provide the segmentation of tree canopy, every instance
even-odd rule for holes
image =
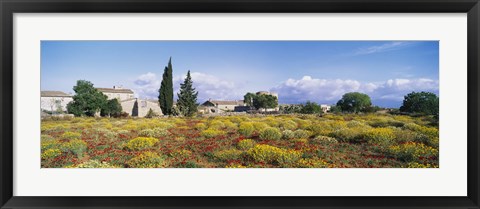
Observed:
[[[264,109],[271,108],[275,108],[278,104],[277,98],[275,96],[263,94],[261,95],[256,95],[253,99],[253,106],[257,109],[263,108]]]
[[[300,112],[304,114],[311,114],[322,113],[322,111],[321,106],[314,102],[307,101],[302,107]]]
[[[171,57],[168,63],[168,66],[165,67],[159,92],[159,104],[163,114],[167,115],[171,115],[172,113],[173,101],[173,78],[172,73],[173,71],[171,61]]]
[[[198,93],[193,86],[193,82],[189,70],[186,77],[184,81],[180,86],[180,92],[176,95],[178,96],[177,105],[181,115],[190,117],[194,115],[197,111],[198,104],[197,103],[197,99]]]
[[[428,115],[438,115],[439,111],[439,99],[437,95],[433,93],[429,92],[425,92],[421,91],[423,92],[412,92],[408,94],[404,97],[403,103],[400,109],[401,112],[416,113]]]
[[[361,93],[357,92],[351,92],[343,95],[341,99],[337,102],[337,106],[341,109],[342,112],[352,112],[354,113],[363,112],[372,105],[370,97],[366,94]]]
[[[256,94],[249,92],[248,93],[244,95],[244,103],[248,106],[252,107],[253,105],[253,100],[256,95]]]
[[[108,100],[104,108],[102,108],[101,112],[101,116],[105,116],[118,117],[121,115],[122,111],[122,107],[119,101],[115,97],[115,99]]]
[[[78,80],[76,86],[73,87],[75,94],[73,97],[73,101],[67,104],[67,109],[68,113],[74,114],[76,116],[93,116],[107,106],[107,96],[102,93],[96,89],[90,81],[82,80]]]

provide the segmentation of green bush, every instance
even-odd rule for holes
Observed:
[[[87,149],[87,143],[83,141],[78,139],[73,139],[75,140],[72,140],[63,144],[62,145],[62,151],[66,152],[70,152],[78,156],[76,157],[78,158],[82,158],[83,154]]]
[[[240,141],[239,141],[237,145],[239,149],[244,150],[250,149],[251,148],[255,146],[256,142],[254,140],[250,139],[244,139]]]
[[[153,137],[157,138],[166,136],[170,133],[166,130],[161,128],[156,128],[152,129],[145,129],[141,131],[140,131],[139,135],[145,137]]]
[[[215,152],[214,153],[215,158],[223,161],[232,160],[237,160],[241,159],[241,156],[243,152],[239,150],[235,149],[229,149],[227,150],[223,150]]]
[[[142,150],[144,149],[153,147],[155,144],[159,142],[159,139],[154,138],[150,137],[137,137],[127,142],[125,147],[130,150]]]
[[[133,168],[160,168],[167,167],[168,164],[164,156],[161,156],[156,153],[148,151],[147,151],[131,159],[127,162],[128,167]]]
[[[311,134],[311,132],[304,130],[297,130],[293,132],[294,136],[294,138],[299,139],[305,138],[309,138]]]
[[[282,133],[283,139],[293,139],[295,136],[293,131],[291,130],[284,130]]]
[[[206,138],[213,138],[218,136],[223,135],[226,133],[223,131],[212,129],[208,129],[206,130],[205,130],[201,132],[201,136],[205,137]]]
[[[281,139],[282,135],[282,134],[279,129],[271,127],[263,129],[260,133],[260,136],[258,136],[262,139],[275,140],[277,140]]]
[[[252,135],[252,134],[255,130],[255,129],[254,125],[250,122],[241,122],[239,127],[238,132],[244,136],[248,137]]]

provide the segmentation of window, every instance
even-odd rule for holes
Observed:
[[[145,101],[141,101],[141,107],[143,108],[147,107],[147,102]]]

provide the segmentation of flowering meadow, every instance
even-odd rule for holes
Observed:
[[[437,168],[439,164],[439,136],[438,125],[428,117],[413,117],[402,115],[376,114],[348,114],[342,115],[328,114],[323,116],[305,115],[237,116],[221,116],[206,118],[131,118],[127,119],[99,118],[43,119],[41,125],[41,168],[392,168]]]

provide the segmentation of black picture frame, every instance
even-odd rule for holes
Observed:
[[[1,20],[1,52],[0,116],[2,125],[0,131],[0,202],[1,208],[281,208],[427,208],[479,208],[479,150],[479,92],[480,84],[479,69],[480,51],[479,33],[480,7],[479,0],[334,0],[194,0],[71,0],[0,0]],[[305,197],[29,197],[13,196],[13,120],[13,106],[13,13],[116,13],[128,13],[199,13],[203,12],[222,13],[277,13],[284,12],[307,13],[461,13],[468,13],[468,128],[468,195],[464,197]]]

